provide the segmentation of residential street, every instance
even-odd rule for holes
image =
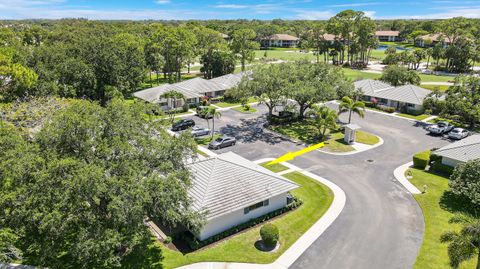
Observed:
[[[364,130],[382,137],[386,143],[369,151],[347,156],[334,156],[315,151],[297,158],[292,163],[299,167],[328,179],[343,189],[347,196],[347,202],[343,212],[327,231],[295,262],[292,268],[379,268],[411,268],[416,258],[423,236],[423,222],[422,213],[414,199],[393,177],[393,169],[411,160],[413,154],[422,150],[445,145],[450,142],[441,138],[427,135],[423,128],[416,126],[414,122],[367,111],[365,119],[353,118],[352,122],[359,124]],[[262,113],[266,113],[266,108],[261,106],[256,114],[244,114],[231,110],[222,112],[222,117],[216,120],[216,129],[225,134],[237,137],[238,144],[215,152],[232,151],[251,160],[269,157],[277,157],[289,151],[301,149],[302,145],[297,145],[262,128],[264,117],[256,118]],[[198,125],[207,125],[205,120],[194,117]]]

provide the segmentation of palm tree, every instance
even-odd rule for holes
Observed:
[[[220,112],[215,109],[217,108],[210,107],[208,110],[206,117],[212,117],[212,130],[211,135],[212,139],[213,139],[215,128],[215,118],[217,118],[217,119],[221,117],[221,113]]]
[[[357,114],[362,118],[364,117],[365,105],[365,103],[361,101],[355,100],[355,101],[349,97],[348,96],[344,96],[339,106],[339,114],[346,112],[349,112],[349,116],[348,123],[351,123],[351,120],[352,112]]]
[[[333,129],[337,127],[336,120],[338,119],[338,115],[335,110],[329,108],[329,107],[322,105],[314,105],[308,112],[308,116],[313,116],[314,121],[317,128],[318,134],[319,139],[325,139],[325,134],[327,129]]]
[[[477,263],[476,268],[480,269],[480,219],[469,215],[459,214],[450,219],[449,223],[457,223],[462,225],[460,232],[452,231],[444,233],[439,240],[443,243],[449,243],[448,250],[448,254],[451,266],[456,269],[462,262],[467,261],[477,256]]]

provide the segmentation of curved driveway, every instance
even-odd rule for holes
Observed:
[[[367,111],[365,119],[353,118],[352,122],[359,124],[363,129],[382,137],[385,143],[381,146],[366,152],[344,156],[334,156],[315,151],[299,157],[291,162],[297,166],[330,180],[343,189],[347,196],[346,206],[338,218],[301,256],[292,266],[292,268],[363,268],[367,269],[402,268],[411,268],[415,261],[423,237],[424,223],[421,211],[414,199],[393,177],[393,169],[409,161],[414,153],[423,150],[444,145],[449,142],[441,138],[428,136],[422,128],[417,126],[411,121],[387,116]],[[219,151],[233,151],[251,160],[279,156],[289,151],[297,150],[302,147],[260,128],[260,124],[264,120],[254,115],[246,115],[233,111],[224,111],[222,117],[216,124],[222,133],[236,136],[239,142],[235,147],[223,149]],[[264,108],[258,107],[264,113]],[[196,121],[202,125],[202,121]]]

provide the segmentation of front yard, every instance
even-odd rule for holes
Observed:
[[[318,138],[316,129],[308,119],[301,122],[295,122],[282,125],[273,125],[269,126],[270,129],[281,134],[289,137],[295,140],[298,140],[310,144],[315,144],[323,141]],[[324,150],[332,152],[349,152],[355,149],[344,141],[344,133],[339,130],[327,130],[326,135],[326,139],[324,139],[325,145]],[[371,145],[377,144],[379,141],[379,137],[363,131],[357,131],[357,138],[356,142]]]
[[[266,162],[261,164],[260,165],[276,173],[284,171],[290,169],[286,166],[278,163],[269,165],[270,162]]]
[[[224,108],[236,106],[238,106],[242,104],[239,102],[221,101],[222,102],[217,102],[212,104],[215,105],[219,107]],[[255,97],[249,97],[247,101],[248,104],[254,103],[258,101]]]
[[[418,115],[414,115],[403,113],[398,113],[397,115],[402,117],[418,120],[420,121],[425,119],[431,117],[431,115],[422,114]]]
[[[451,230],[458,229],[458,225],[449,223],[450,218],[456,213],[465,212],[470,208],[468,201],[466,202],[452,193],[449,187],[447,178],[417,169],[410,169],[413,177],[411,181],[419,190],[423,190],[423,186],[427,185],[427,193],[415,195],[414,196],[421,208],[425,219],[425,231],[422,245],[414,267],[420,269],[435,269],[450,268],[447,250],[448,245],[440,243],[440,237],[443,233]],[[464,264],[458,268],[475,268],[475,258]]]
[[[191,253],[185,254],[170,249],[156,242],[152,242],[148,251],[157,255],[160,248],[163,259],[162,264],[163,268],[173,268],[193,263],[211,261],[241,262],[258,263],[270,263],[274,261],[283,253],[304,233],[326,212],[333,200],[333,194],[329,188],[315,180],[308,177],[298,172],[294,172],[283,175],[287,178],[302,186],[291,193],[304,203],[298,208],[270,221],[279,228],[280,234],[280,248],[275,252],[263,252],[256,249],[254,245],[259,238],[259,231],[261,226],[254,227],[238,234],[228,239]],[[158,257],[157,260],[151,259],[152,264],[158,263]]]

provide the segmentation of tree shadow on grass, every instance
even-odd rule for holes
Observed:
[[[440,199],[439,206],[444,210],[448,211],[452,213],[460,213],[476,215],[480,213],[478,207],[474,206],[468,198],[464,196],[455,194],[451,191],[445,191]]]

